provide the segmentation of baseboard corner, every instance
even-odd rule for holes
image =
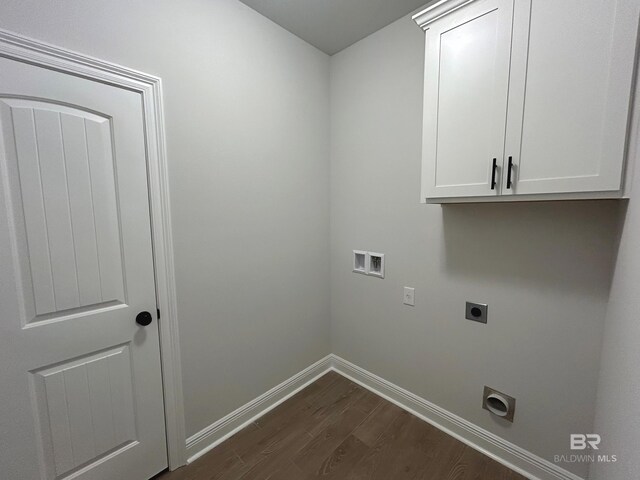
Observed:
[[[532,480],[585,480],[580,477],[432,403],[427,400],[400,387],[334,354],[330,354],[323,358],[268,391],[205,428],[186,440],[187,464],[192,462],[214,448],[246,426],[282,403],[329,371],[334,371],[400,407],[498,462]]]
[[[202,456],[251,423],[288,399],[326,373],[331,370],[331,355],[328,355],[289,378],[253,400],[242,406],[193,435],[186,439],[187,465]]]

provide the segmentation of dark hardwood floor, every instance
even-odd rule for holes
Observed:
[[[439,480],[519,480],[523,477],[338,374],[330,372],[187,467],[158,476],[157,480],[309,480],[313,479],[358,480],[400,480],[404,479]]]

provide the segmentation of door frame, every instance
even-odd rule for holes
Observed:
[[[186,437],[184,415],[181,362],[179,343],[173,248],[169,195],[169,183],[163,108],[162,81],[157,77],[0,29],[0,56],[137,92],[142,97],[145,142],[151,221],[151,226],[157,302],[161,315],[159,322],[159,332],[166,430],[166,439],[169,469],[173,470],[186,464]]]

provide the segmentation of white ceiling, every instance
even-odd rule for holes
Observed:
[[[240,0],[244,3],[289,31],[328,54],[332,55],[409,13],[426,4],[429,0]]]

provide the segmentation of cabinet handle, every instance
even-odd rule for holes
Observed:
[[[511,179],[513,167],[513,158],[511,155],[508,159],[508,166],[507,179],[507,183],[506,187],[507,189],[511,189],[512,185],[512,181]]]
[[[497,162],[497,158],[493,158],[492,165],[491,187],[491,190],[495,190],[496,184],[496,180]]]

